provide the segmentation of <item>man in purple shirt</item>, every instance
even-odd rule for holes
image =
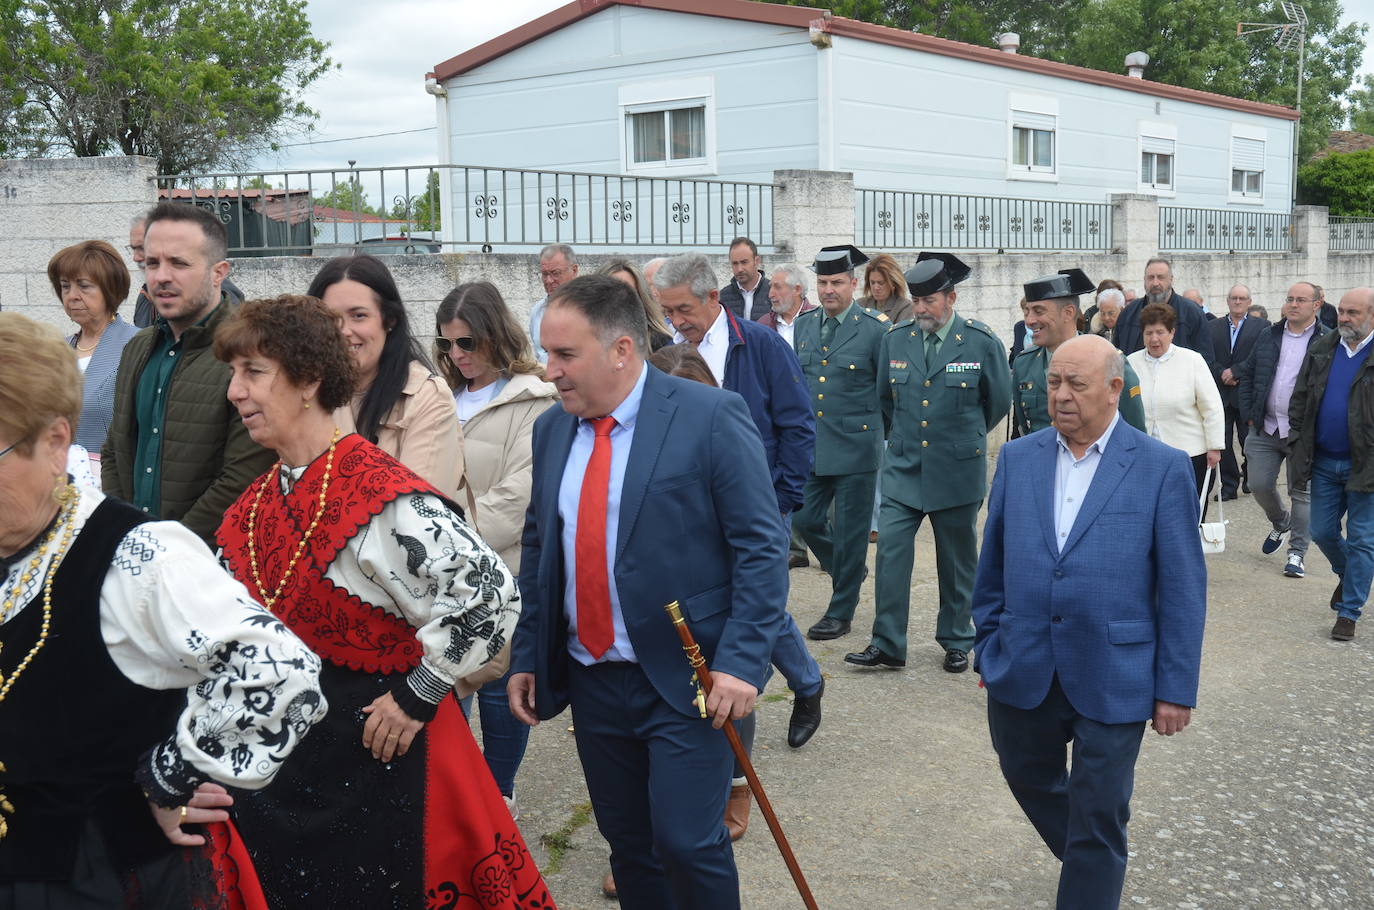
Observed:
[[[1263,329],[1246,360],[1231,367],[1237,386],[1237,411],[1248,430],[1243,443],[1251,492],[1271,523],[1271,530],[1261,545],[1262,553],[1271,554],[1281,546],[1286,535],[1289,539],[1284,574],[1294,579],[1305,576],[1304,558],[1308,547],[1309,499],[1307,488],[1295,483],[1289,419],[1289,405],[1297,375],[1310,344],[1329,331],[1316,320],[1316,295],[1311,284],[1300,280],[1289,289],[1283,305],[1283,320]],[[1277,488],[1278,473],[1283,460],[1288,459],[1288,484],[1291,506],[1285,506]]]

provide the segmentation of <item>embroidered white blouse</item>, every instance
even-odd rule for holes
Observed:
[[[133,683],[155,690],[186,689],[187,704],[167,739],[153,748],[150,766],[138,769],[138,780],[153,801],[170,807],[184,803],[199,783],[211,780],[230,786],[256,790],[267,785],[303,735],[328,709],[317,680],[321,663],[311,650],[222,570],[204,542],[178,522],[160,521],[140,524],[122,539],[104,576],[99,604],[102,637],[117,669]],[[34,550],[13,556],[0,584],[5,596],[14,591],[17,606],[6,622],[27,610],[42,609],[42,587],[56,548],[51,548],[27,584],[20,581]],[[81,487],[74,519],[77,536],[105,495],[91,487]]]

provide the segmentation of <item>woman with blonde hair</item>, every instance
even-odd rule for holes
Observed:
[[[657,351],[672,344],[673,337],[666,324],[661,307],[653,298],[649,283],[641,270],[626,258],[609,259],[596,273],[621,280],[633,288],[645,311],[648,333],[650,352]]]
[[[911,318],[913,314],[912,305],[903,273],[893,256],[883,253],[872,258],[865,269],[864,278],[863,297],[859,300],[860,305],[881,311],[894,323]]]
[[[513,574],[518,574],[522,533],[532,484],[532,431],[535,420],[558,401],[557,389],[546,381],[526,335],[492,283],[481,281],[459,285],[442,300],[436,313],[436,360],[442,375],[453,392],[465,442],[465,486],[473,508],[472,521],[487,544],[496,550]],[[508,648],[483,671],[459,681],[458,694],[465,699],[476,690],[486,762],[513,815],[518,815],[514,799],[514,781],[528,741],[529,727],[513,718],[505,692]]]

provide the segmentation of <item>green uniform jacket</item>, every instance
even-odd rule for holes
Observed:
[[[189,327],[183,335],[183,354],[172,375],[171,388],[166,400],[160,460],[160,519],[178,520],[210,544],[225,512],[251,482],[272,467],[276,455],[253,441],[226,396],[230,377],[229,366],[215,359],[211,348],[215,330],[231,314],[233,305],[225,299],[205,324]],[[103,492],[132,502],[136,441],[135,396],[139,379],[156,347],[160,330],[155,325],[140,331],[124,348],[117,376],[113,416],[102,452],[101,467]]]
[[[882,433],[877,387],[880,346],[890,321],[882,313],[855,305],[850,308],[827,345],[821,345],[820,330],[825,311],[821,307],[799,315],[795,324],[794,345],[808,384],[815,426],[814,475],[821,476],[843,475],[877,470],[880,460]]]
[[[1011,403],[1011,382],[1005,346],[985,324],[953,314],[953,325],[933,364],[925,363],[923,332],[912,319],[895,324],[884,339],[879,376],[883,413],[889,440],[881,481],[882,494],[920,511],[931,512],[981,501],[986,495],[987,432],[1006,416]]]
[[[1046,373],[1049,358],[1045,349],[1032,345],[1020,353],[1015,360],[1012,369],[1014,392],[1014,419],[1019,433],[1023,436],[1050,426]],[[1118,406],[1122,419],[1135,428],[1147,433],[1138,377],[1130,363],[1125,363],[1124,383]]]

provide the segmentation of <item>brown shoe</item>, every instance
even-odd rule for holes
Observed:
[[[1342,616],[1336,620],[1331,632],[1331,639],[1339,641],[1350,641],[1356,636],[1356,621]]]
[[[608,871],[602,881],[601,889],[604,897],[611,899],[618,899],[618,893],[612,871]]]
[[[747,784],[731,787],[730,793],[724,815],[724,821],[728,829],[731,841],[738,841],[747,831],[751,801],[751,792]]]

